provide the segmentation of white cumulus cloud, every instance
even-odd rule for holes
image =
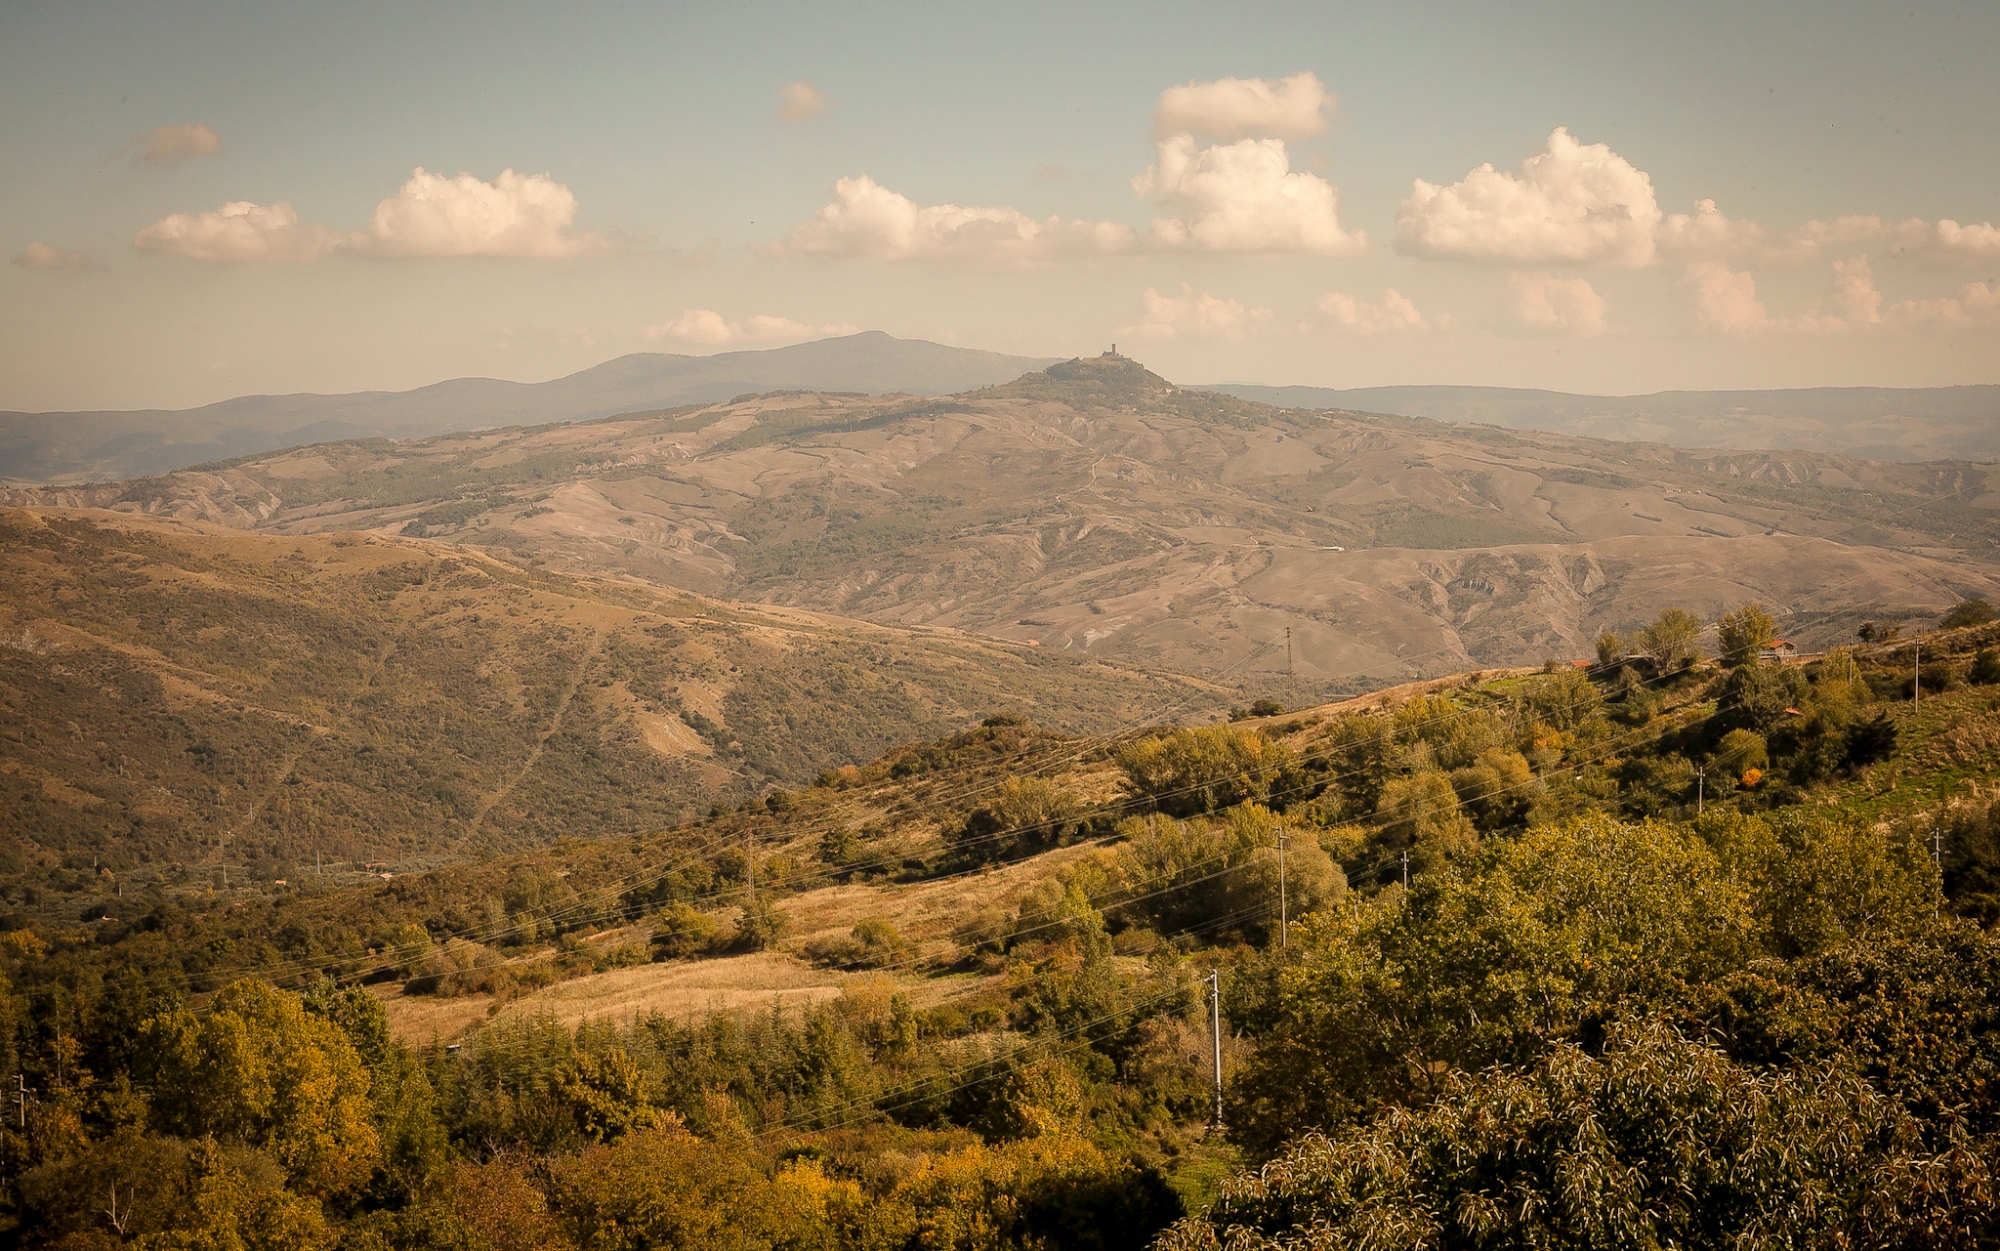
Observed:
[[[609,249],[601,236],[571,231],[578,205],[571,189],[544,174],[522,175],[508,168],[489,183],[465,172],[447,178],[418,167],[396,194],[378,203],[365,230],[340,232],[322,223],[302,222],[289,201],[265,205],[236,200],[206,213],[170,215],[139,230],[133,242],[141,249],[205,261],[306,260],[328,256],[565,258],[597,254]]]
[[[1165,247],[1253,253],[1303,252],[1334,256],[1355,254],[1366,246],[1365,234],[1340,226],[1336,189],[1314,174],[1292,171],[1286,146],[1278,139],[1248,139],[1200,148],[1190,136],[1178,135],[1158,143],[1156,164],[1131,182],[1137,193],[1151,196],[1166,215],[1151,222],[1150,233],[1155,243]]]
[[[1324,296],[1316,303],[1319,311],[1326,314],[1335,330],[1356,334],[1380,334],[1430,330],[1435,325],[1448,324],[1445,318],[1427,318],[1409,298],[1393,288],[1387,288],[1377,302],[1367,302],[1337,291]]]
[[[1543,337],[1591,337],[1609,330],[1607,301],[1583,278],[1564,278],[1542,272],[1516,272],[1509,275],[1509,295],[1503,310],[1503,326],[1517,333]]]
[[[1196,294],[1184,283],[1181,296],[1164,295],[1150,286],[1143,294],[1143,315],[1137,323],[1119,328],[1115,333],[1134,338],[1162,340],[1218,340],[1228,342],[1241,341],[1269,321],[1269,310],[1248,308],[1239,301],[1205,293]]]
[[[304,260],[329,255],[341,241],[334,231],[322,224],[302,223],[290,202],[280,201],[267,206],[248,201],[231,201],[209,212],[172,214],[139,230],[133,244],[143,250],[213,262],[260,260]]]
[[[377,204],[361,249],[383,256],[563,258],[606,251],[605,241],[592,234],[573,234],[571,228],[579,206],[570,188],[544,174],[523,175],[506,168],[490,183],[464,172],[449,178],[418,168],[395,195]]]
[[[951,204],[923,206],[863,175],[837,181],[832,201],[789,234],[784,247],[799,254],[891,260],[942,259],[989,263],[1022,263],[1071,256],[1113,253],[1130,249],[1136,232],[1123,224],[1050,218],[1038,221],[1010,207],[967,207]]]
[[[672,342],[694,346],[719,347],[750,345],[765,346],[857,333],[857,327],[847,324],[811,325],[780,316],[761,314],[733,322],[711,309],[690,309],[662,323],[644,328],[642,335],[651,342]]]
[[[1278,80],[1226,78],[1193,82],[1168,88],[1160,96],[1153,116],[1158,137],[1188,134],[1224,141],[1253,137],[1299,139],[1319,134],[1326,128],[1328,114],[1337,101],[1315,74],[1304,71]]]
[[[207,125],[198,123],[182,123],[157,127],[134,138],[126,147],[134,162],[160,166],[173,166],[185,160],[219,155],[222,150],[222,142],[217,132]]]
[[[1526,265],[1593,264],[1640,266],[1652,262],[1661,214],[1649,177],[1601,143],[1583,144],[1559,127],[1549,137],[1546,151],[1525,161],[1517,171],[1503,172],[1486,163],[1448,187],[1418,180],[1398,211],[1398,248],[1406,253],[1423,257]]]
[[[97,264],[81,251],[67,251],[43,241],[37,240],[31,242],[11,259],[13,265],[30,269],[79,271],[97,268]]]
[[[832,101],[828,95],[808,81],[800,80],[785,85],[780,91],[777,113],[780,118],[790,121],[803,121],[819,114],[831,107]]]

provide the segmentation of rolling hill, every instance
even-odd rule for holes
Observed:
[[[866,332],[782,348],[694,356],[648,353],[625,356],[543,384],[480,378],[457,379],[405,392],[242,397],[186,411],[0,413],[0,481],[35,482],[103,481],[168,472],[185,466],[304,444],[361,437],[409,438],[491,426],[584,419],[623,411],[716,401],[746,393],[790,389],[936,395],[1004,381],[1048,362]]]
[[[1003,385],[937,399],[785,394],[565,424],[446,435],[416,442],[356,441],[270,454],[152,479],[99,486],[0,492],[15,506],[89,507],[179,517],[280,536],[355,530],[430,538],[582,575],[616,575],[738,601],[799,608],[898,626],[933,626],[1207,678],[1296,703],[1447,672],[1588,655],[1599,632],[1629,630],[1674,603],[1708,616],[1746,600],[1762,600],[1807,646],[1850,637],[1863,618],[1922,619],[1967,595],[2000,595],[2000,513],[1989,466],[1964,462],[1886,463],[1797,451],[1729,452],[1502,430],[1359,412],[1293,410],[1173,386],[1126,358],[1065,362]]]
[[[357,534],[284,537],[165,519],[53,510],[0,512],[0,867],[7,875],[147,866],[173,884],[262,870],[267,878],[318,858],[417,865],[548,843],[563,834],[596,839],[660,829],[708,808],[875,756],[897,743],[946,732],[999,708],[1026,711],[1056,726],[1097,730],[1222,701],[1202,685],[1085,657],[933,630],[873,626],[800,610],[728,604],[627,581],[561,575],[458,544]]]

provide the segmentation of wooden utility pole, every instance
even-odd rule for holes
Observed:
[[[1697,777],[1697,816],[1701,815],[1703,811],[1705,794],[1705,764],[1696,767]]]
[[[1212,968],[1209,981],[1211,1017],[1213,1096],[1214,1100],[1214,1125],[1220,1129],[1223,1119],[1222,1060],[1220,1025],[1219,973]]]
[[[1409,863],[1409,852],[1406,850],[1401,853],[1402,873],[1402,885],[1407,890],[1409,879],[1408,865]]]
[[[1921,699],[1921,642],[1913,644],[1914,668],[1913,703],[1920,705]]]

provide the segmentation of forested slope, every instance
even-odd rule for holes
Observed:
[[[1389,697],[1198,727],[1078,739],[1004,717],[647,838],[575,844],[356,887],[269,888],[224,899],[160,890],[100,902],[109,919],[78,925],[17,913],[4,940],[10,1069],[32,1093],[22,1124],[0,1131],[18,1239],[30,1245],[905,1247],[1420,1246],[1465,1242],[1719,1246],[1972,1245],[1995,1234],[2000,1130],[2000,944],[1987,930],[2000,851],[2000,629],[1979,623],[1790,663],[1759,659],[1771,622],[1751,608],[1709,624],[1669,611],[1586,667],[1462,676]],[[702,971],[795,970],[827,991],[720,1010],[563,1012],[597,990]],[[1216,968],[1222,990],[1225,1118],[1211,1127],[1204,980]],[[426,1004],[473,1007],[449,1037],[398,1027]]]

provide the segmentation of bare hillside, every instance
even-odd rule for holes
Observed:
[[[1883,463],[1804,452],[1717,452],[1506,431],[1360,413],[1287,410],[1172,386],[1122,357],[1067,363],[1002,386],[931,401],[788,394],[578,424],[296,449],[210,469],[103,487],[11,492],[12,502],[107,507],[292,535],[349,529],[438,538],[582,573],[619,574],[688,590],[904,625],[937,626],[1227,680],[1268,694],[1283,682],[1288,627],[1300,699],[1456,670],[1586,654],[1599,631],[1632,627],[1671,603],[1710,613],[1751,598],[1772,606],[1807,643],[1847,636],[1863,617],[1922,617],[1968,594],[1996,594],[2000,531],[1990,467],[1966,462]]]

